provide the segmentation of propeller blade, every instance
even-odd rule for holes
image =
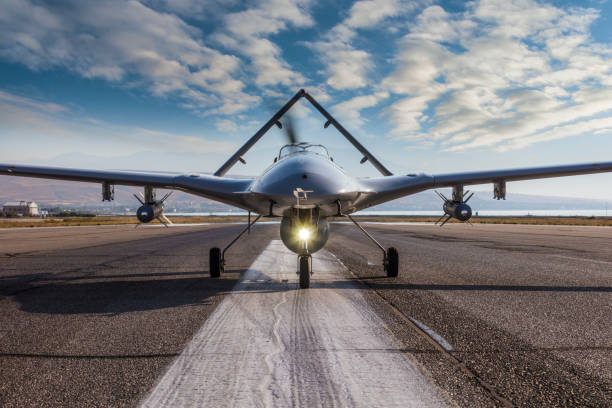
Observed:
[[[450,216],[448,216],[448,218],[442,222],[443,223],[439,226],[441,227],[445,225],[452,217]]]
[[[143,205],[145,205],[144,201],[142,200],[141,199],[138,195],[134,194],[133,194],[136,199]]]
[[[274,123],[285,135],[287,139],[289,144],[298,144],[299,142],[295,128],[295,122],[294,117],[289,110],[283,115]],[[279,108],[279,101],[274,98],[269,99],[264,97],[264,102],[267,107],[267,110],[271,112],[277,112]]]
[[[159,202],[162,203],[173,194],[174,191],[171,191],[165,195]]]
[[[298,138],[296,133],[294,124],[295,122],[294,118],[291,114],[287,113],[285,116],[285,121],[283,128],[284,129],[290,144],[297,144],[298,142]]]
[[[435,223],[436,226],[446,215],[447,214],[443,214]]]
[[[167,228],[169,228],[168,224],[160,217],[157,217],[157,220]]]
[[[447,202],[450,200],[447,198],[441,193],[435,190],[434,189],[435,193],[444,201]]]

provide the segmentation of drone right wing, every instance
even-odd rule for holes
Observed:
[[[180,190],[246,209],[242,193],[247,191],[253,181],[252,178],[237,179],[198,174],[181,175],[160,173],[156,172],[109,171],[48,167],[0,164],[0,174],[7,175],[40,178],[87,182],[96,182],[108,185],[148,186],[148,187]]]

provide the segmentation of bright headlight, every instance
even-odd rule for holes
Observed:
[[[310,232],[308,229],[304,228],[303,228],[298,231],[298,237],[303,241],[307,241],[310,237]]]

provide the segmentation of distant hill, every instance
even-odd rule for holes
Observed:
[[[84,183],[5,176],[0,176],[0,204],[10,201],[23,200],[35,201],[42,207],[62,207],[112,211],[135,210],[139,204],[131,194],[141,192],[142,188],[119,186],[115,186],[115,201],[108,203],[101,203],[101,185],[96,183]],[[509,194],[506,201],[493,200],[491,191],[480,191],[471,199],[470,204],[475,210],[560,210],[605,209],[607,204],[612,210],[612,202],[600,200],[515,194]],[[372,208],[376,210],[398,211],[403,210],[440,210],[442,202],[433,191],[428,191],[395,200]],[[211,200],[176,191],[168,200],[167,208],[170,212],[174,209],[180,212],[201,211],[227,211],[235,208]],[[158,195],[163,195],[163,190],[159,190]],[[448,196],[450,192],[442,190]]]

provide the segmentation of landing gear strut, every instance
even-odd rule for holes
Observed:
[[[210,256],[209,260],[210,276],[212,278],[218,278],[224,270],[225,264],[225,254],[228,249],[245,233],[250,231],[251,227],[262,217],[259,214],[254,221],[248,223],[247,227],[243,230],[221,251],[219,247],[214,247],[210,249]],[[250,220],[250,213],[249,218]]]
[[[388,277],[397,277],[399,268],[399,257],[397,249],[393,247],[386,249],[373,237],[358,223],[349,215],[346,215],[369,239],[380,248],[383,253],[383,264],[384,270]]]

